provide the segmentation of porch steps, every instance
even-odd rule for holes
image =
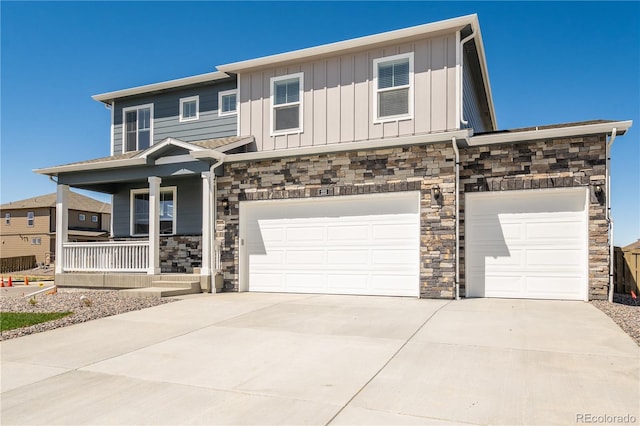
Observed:
[[[153,281],[151,287],[129,289],[119,290],[119,296],[124,298],[145,297],[155,297],[159,298],[164,297],[168,297],[191,294],[201,293],[200,281],[192,280],[161,280],[157,281]]]

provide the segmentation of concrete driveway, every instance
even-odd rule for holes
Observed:
[[[442,301],[396,298],[243,293],[193,296],[174,303],[2,342],[1,424],[489,424],[581,424],[599,416],[626,416],[637,423],[640,416],[639,350],[635,343],[601,312],[585,302],[567,302],[481,299]]]

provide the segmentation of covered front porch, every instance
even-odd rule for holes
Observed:
[[[211,159],[200,160],[189,156],[189,152],[203,147],[168,139],[129,159],[110,158],[104,161],[56,168],[57,184],[56,223],[56,283],[61,286],[131,289],[154,287],[195,287],[196,283],[199,291],[213,292],[222,285],[220,254],[220,246],[224,237],[224,224],[216,223],[217,209],[224,207],[224,201],[216,199],[216,166],[222,163]],[[68,202],[70,187],[111,194],[113,217],[110,241],[94,242],[69,242],[68,227]],[[239,137],[230,142],[226,140],[201,143],[208,147],[219,145],[222,150],[238,147]]]

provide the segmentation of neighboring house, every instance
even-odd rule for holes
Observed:
[[[95,245],[93,254],[79,250],[63,236],[58,241],[57,281],[63,285],[83,285],[99,272],[108,272],[99,286],[149,285],[164,273],[198,272],[202,289],[209,289],[216,271],[223,277],[225,290],[414,296],[428,298],[501,297],[587,300],[605,298],[610,289],[609,146],[633,124],[629,121],[594,121],[498,131],[480,28],[475,14],[458,18],[217,67],[218,72],[94,96],[112,110],[111,157],[37,170],[42,175],[57,176],[60,212],[66,211],[68,186],[112,194],[114,214],[113,242]],[[104,263],[104,249],[115,259],[126,249],[136,256],[128,264]]]
[[[23,200],[7,203],[0,206],[0,214],[2,218],[2,223],[0,227],[1,251],[1,257],[4,258],[35,255],[37,263],[48,265],[53,262],[55,256],[56,226],[56,192]],[[110,205],[73,192],[69,192],[68,203],[68,241],[84,242],[108,240],[110,231],[111,212]]]

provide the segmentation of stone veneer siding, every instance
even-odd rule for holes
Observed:
[[[239,287],[239,202],[253,200],[300,198],[316,197],[319,189],[329,189],[329,196],[337,197],[347,195],[412,191],[421,191],[420,230],[420,296],[427,298],[453,298],[455,294],[455,213],[454,195],[455,187],[454,163],[455,157],[450,142],[395,148],[356,151],[225,164],[223,177],[217,178],[218,200],[218,218],[226,221],[226,233],[221,255],[225,291],[237,291]],[[432,196],[432,189],[438,185],[443,195],[443,200],[440,205]],[[229,211],[225,212],[222,205],[223,198],[229,200]]]
[[[202,250],[201,245],[202,239],[202,235],[188,236],[181,236],[176,235],[172,236],[161,236],[159,249],[160,255],[160,265],[162,273],[193,273],[193,267],[201,267],[202,255]]]
[[[609,272],[608,225],[606,219],[605,198],[597,199],[594,193],[594,185],[600,185],[606,191],[606,135],[596,135],[570,138],[472,147],[461,150],[460,157],[461,164],[460,177],[461,194],[460,199],[460,277],[461,295],[464,295],[464,192],[503,191],[550,188],[579,187],[588,186],[590,191],[589,222],[589,299],[606,299],[609,285]]]

